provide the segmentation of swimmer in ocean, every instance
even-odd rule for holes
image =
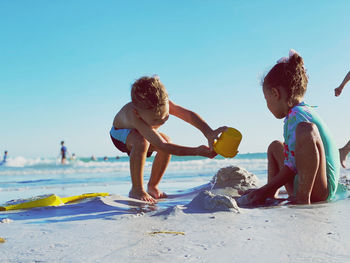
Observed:
[[[8,152],[6,151],[5,150],[3,159],[0,163],[0,165],[2,165],[6,163]]]
[[[61,147],[60,151],[61,159],[61,164],[65,164],[66,162],[67,148],[68,147],[64,146],[64,141],[61,141]]]

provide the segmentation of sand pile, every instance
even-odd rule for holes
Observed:
[[[213,189],[223,188],[230,187],[239,190],[245,191],[249,189],[256,188],[258,187],[258,180],[257,176],[249,172],[243,168],[235,166],[227,166],[229,167],[221,168],[213,178],[212,182],[213,184]]]
[[[214,193],[206,190],[199,193],[187,206],[190,210],[190,211],[197,212],[208,211],[212,212],[219,211],[224,211],[239,212],[239,209],[235,200],[233,197],[227,195],[217,194]]]
[[[217,211],[224,211],[239,212],[239,208],[235,199],[236,198],[240,197],[239,191],[245,191],[249,189],[256,188],[258,187],[258,179],[255,175],[240,167],[230,166],[229,167],[221,168],[213,178],[212,182],[214,187],[209,191],[207,190],[201,192],[186,206],[192,210],[198,210],[214,212]]]

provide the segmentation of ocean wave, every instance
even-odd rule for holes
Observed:
[[[105,161],[98,161],[82,160],[68,161],[66,165],[61,165],[58,159],[52,158],[34,158],[14,157],[16,158],[9,159],[5,166],[0,167],[0,175],[19,175],[42,174],[53,174],[94,173],[109,173],[122,172],[129,173],[130,165],[127,157],[121,160]],[[171,161],[167,169],[167,173],[178,172],[189,172],[187,173],[202,171],[202,172],[211,171],[215,171],[223,167],[231,165],[239,165],[251,170],[266,170],[267,160],[265,159],[188,159],[173,158],[176,160]],[[152,167],[153,162],[152,158],[145,163],[145,172],[150,172]]]
[[[55,165],[59,163],[58,160],[53,159],[35,158],[27,158],[20,156],[12,158],[8,158],[6,162],[3,166],[4,167],[17,167],[15,168],[23,167],[42,166],[47,166],[55,164]]]

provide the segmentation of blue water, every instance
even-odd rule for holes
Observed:
[[[119,195],[127,196],[131,186],[129,170],[129,157],[111,158],[104,162],[103,157],[93,161],[88,158],[79,158],[73,161],[69,161],[67,165],[61,165],[58,159],[52,158],[32,158],[14,157],[9,159],[6,164],[0,167],[0,205],[13,199],[28,198],[40,195],[51,194],[55,194],[62,197],[94,192],[106,192]],[[180,195],[184,193],[193,192],[193,189],[207,186],[220,168],[231,165],[240,166],[255,174],[263,185],[266,181],[267,173],[267,158],[266,153],[251,153],[249,154],[240,154],[232,159],[226,159],[219,156],[213,159],[209,159],[200,157],[183,157],[173,156],[164,176],[160,184],[160,189],[164,191],[169,195]],[[147,183],[150,175],[152,165],[153,157],[147,159],[145,167],[144,178],[145,184]],[[349,170],[342,169],[342,177],[349,175]]]
[[[61,165],[58,159],[52,158],[32,158],[14,157],[8,159],[7,163],[0,167],[0,205],[10,200],[22,198],[29,198],[35,196],[53,193],[60,196],[68,196],[94,192],[107,192],[111,194],[115,194],[127,196],[131,186],[129,170],[129,157],[110,158],[106,161],[99,157],[95,162],[88,158],[79,158],[73,161],[69,161],[66,165]],[[193,188],[208,184],[219,169],[226,166],[233,165],[241,166],[254,173],[264,181],[266,178],[266,168],[267,162],[265,153],[255,153],[251,154],[243,154],[239,155],[233,159],[225,159],[221,157],[210,159],[199,157],[183,157],[173,156],[160,185],[160,189],[171,195],[181,193]],[[150,175],[152,165],[153,157],[149,157],[146,162],[144,176],[145,184],[148,180]]]

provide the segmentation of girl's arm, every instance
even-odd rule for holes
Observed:
[[[250,205],[254,205],[262,203],[269,197],[273,197],[277,190],[288,182],[294,178],[295,174],[296,173],[289,168],[290,167],[284,166],[280,171],[277,176],[273,177],[270,182],[265,185],[262,187],[247,194],[248,195],[247,197]]]
[[[350,70],[347,75],[345,77],[343,81],[338,88],[335,89],[335,96],[339,96],[341,93],[343,89],[347,83],[348,82],[350,81]]]
[[[215,130],[212,130],[210,126],[196,113],[180,106],[176,104],[169,100],[169,113],[181,119],[195,127],[200,130],[203,134],[208,140],[208,144],[211,149],[215,139],[217,139],[218,135],[227,129],[226,125]]]

